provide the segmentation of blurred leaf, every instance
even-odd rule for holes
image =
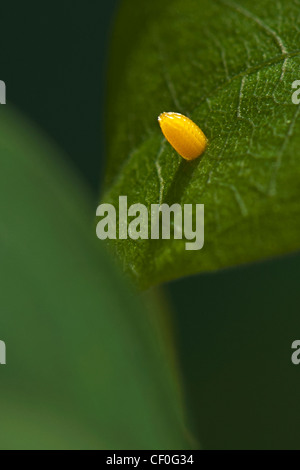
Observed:
[[[300,212],[300,162],[299,158],[300,138],[299,106],[292,104],[292,82],[299,78],[300,53],[299,2],[281,0],[275,4],[266,0],[254,3],[250,1],[169,0],[165,2],[155,0],[146,5],[136,0],[124,1],[115,30],[109,79],[110,84],[108,118],[109,146],[105,194],[101,201],[117,204],[119,195],[128,195],[128,204],[143,203],[148,207],[154,203],[205,203],[205,243],[203,249],[195,252],[185,251],[185,240],[120,240],[110,243],[125,268],[143,287],[194,273],[221,268],[299,250]],[[186,163],[163,139],[156,118],[162,111],[175,111],[188,115],[201,127],[209,139],[209,147],[200,159]]]
[[[189,448],[183,425],[182,409],[173,375],[156,334],[152,314],[130,289],[110,262],[96,238],[92,224],[92,204],[81,182],[64,167],[58,151],[24,121],[10,112],[8,105],[0,108],[0,250],[1,268],[0,272],[1,300],[0,338],[7,344],[7,366],[0,366],[0,395],[1,433],[0,448],[5,449],[64,449],[73,448],[136,449]]]

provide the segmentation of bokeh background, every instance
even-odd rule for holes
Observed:
[[[207,275],[201,275],[176,281],[163,287],[174,317],[175,337],[188,413],[194,432],[205,449],[300,449],[300,430],[298,425],[300,417],[300,368],[291,363],[291,343],[300,337],[300,254]],[[63,1],[57,6],[34,1],[14,3],[6,2],[1,6],[1,78],[7,84],[7,103],[14,105],[35,122],[64,150],[66,160],[73,163],[88,185],[96,207],[101,189],[105,160],[105,93],[109,38],[112,33],[111,28],[119,0],[99,0],[86,3],[77,0]]]

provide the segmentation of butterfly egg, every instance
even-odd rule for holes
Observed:
[[[207,145],[207,138],[199,127],[189,118],[181,114],[173,112],[165,112],[159,115],[158,120],[162,131],[166,139],[183,158],[187,160],[193,160],[200,156],[204,151]]]

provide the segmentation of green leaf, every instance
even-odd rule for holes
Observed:
[[[185,251],[185,240],[118,240],[110,244],[125,268],[143,287],[194,273],[213,270],[292,252],[300,248],[300,184],[300,131],[299,106],[292,104],[292,82],[300,77],[300,51],[299,2],[281,0],[275,3],[266,0],[259,2],[250,1],[170,0],[166,2],[154,0],[147,6],[136,0],[123,3],[115,29],[109,80],[108,131],[109,135],[106,189],[101,201],[113,203],[118,208],[118,195],[128,195],[128,204],[143,203],[148,207],[158,202],[205,204],[205,241],[203,249],[198,251]],[[163,111],[176,111],[187,115],[201,127],[209,140],[209,146],[202,157],[192,162],[184,161],[162,137],[156,118]]]
[[[0,254],[1,264],[0,275],[1,295],[0,340],[5,341],[7,352],[7,365],[0,365],[0,449],[141,449],[190,448],[185,434],[182,405],[172,369],[161,345],[161,339],[157,336],[153,312],[131,290],[111,263],[96,237],[93,228],[93,205],[82,183],[62,163],[58,150],[28,124],[5,107],[0,107]]]

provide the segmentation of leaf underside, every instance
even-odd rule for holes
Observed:
[[[246,1],[170,0],[164,3],[154,0],[147,7],[136,0],[123,3],[117,22],[112,49],[107,126],[108,130],[108,158],[105,191],[101,202],[113,203],[117,208],[119,195],[127,195],[129,204],[142,203],[149,207],[155,203],[205,204],[205,241],[203,249],[198,251],[185,251],[185,240],[117,240],[110,243],[112,249],[121,261],[125,270],[143,287],[195,273],[223,268],[299,250],[300,213],[299,209],[300,185],[300,129],[299,106],[292,104],[292,82],[300,77],[299,60],[300,18],[299,1],[257,2]],[[209,145],[202,157],[192,162],[184,161],[163,138],[156,117],[163,111],[176,111],[188,116],[199,125],[209,139]]]

